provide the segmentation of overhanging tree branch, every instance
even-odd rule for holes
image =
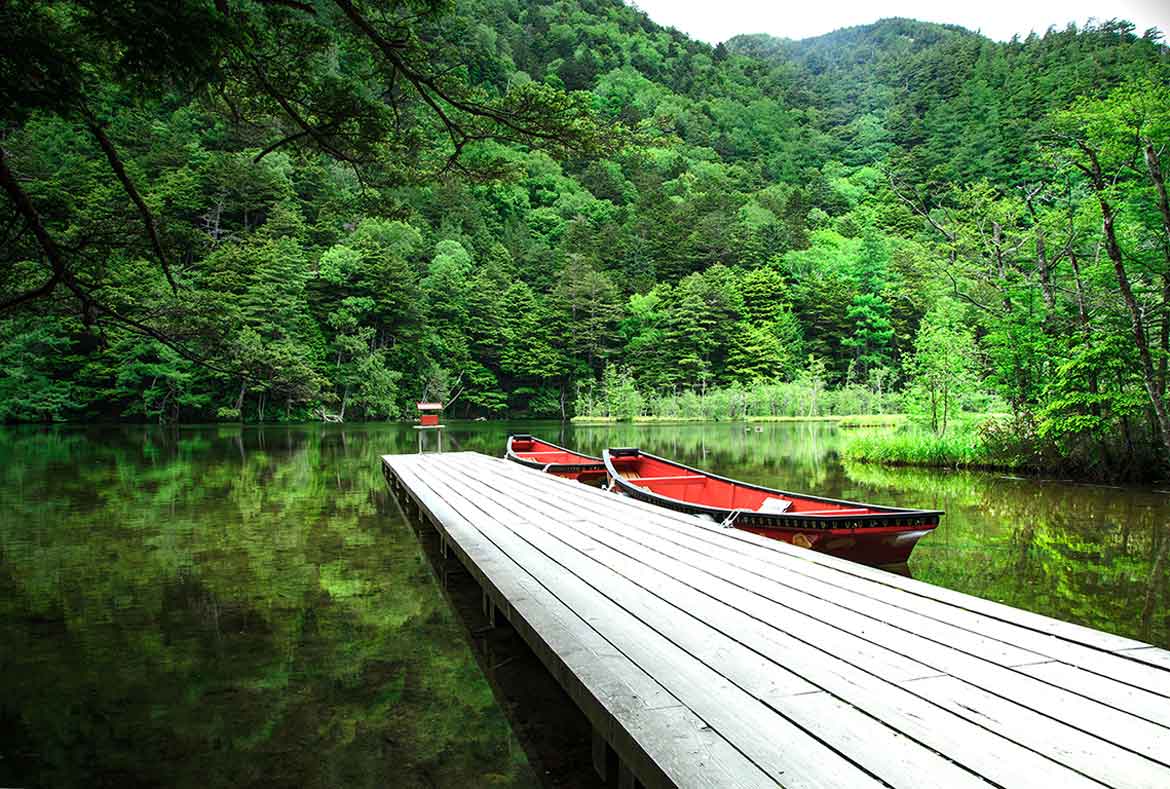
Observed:
[[[253,72],[264,88],[266,93],[275,101],[292,121],[308,136],[312,137],[323,150],[341,161],[352,164],[358,163],[353,157],[341,151],[327,139],[325,132],[331,126],[318,127],[313,125],[294,108],[288,98],[275,88],[267,78],[259,62],[253,58]]]
[[[101,147],[111,168],[126,192],[139,211],[148,237],[173,294],[178,292],[178,286],[172,274],[168,259],[159,236],[155,218],[131,179],[127,173],[114,145],[105,132],[102,123],[82,104],[81,111],[86,121],[86,125]]]
[[[409,64],[402,55],[407,42],[387,39],[362,14],[350,0],[334,0],[335,4],[364,36],[380,50],[397,72],[401,73],[412,85],[421,98],[438,114],[447,129],[458,128],[461,136],[465,138],[469,135],[438,106],[439,101],[469,115],[487,119],[525,138],[535,138],[550,142],[562,142],[564,134],[554,129],[544,129],[532,124],[525,124],[522,115],[482,103],[463,99],[446,90],[435,77],[422,73]]]
[[[8,195],[17,211],[25,220],[45,255],[53,273],[52,280],[55,284],[64,280],[68,272],[63,255],[59,247],[44,226],[39,214],[18,182],[8,165],[6,151],[0,147],[0,183]]]
[[[13,309],[22,304],[31,301],[47,296],[53,292],[59,283],[58,277],[54,274],[41,286],[4,301],[0,303],[0,313]]]
[[[49,280],[37,289],[20,295],[0,305],[0,311],[49,294],[60,284],[65,286],[78,298],[86,315],[103,314],[169,348],[187,360],[213,371],[237,377],[247,377],[240,370],[223,367],[194,352],[159,330],[126,315],[96,299],[87,287],[79,282],[67,266],[61,247],[48,232],[40,216],[8,166],[6,152],[0,147],[0,184],[31,229],[53,272]]]
[[[253,163],[258,163],[271,153],[287,144],[294,142],[299,139],[309,136],[310,132],[306,129],[301,130],[274,142],[263,149],[253,157]]]

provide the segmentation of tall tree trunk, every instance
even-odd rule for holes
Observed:
[[[1113,265],[1122,297],[1130,314],[1132,332],[1139,355],[1142,377],[1166,454],[1170,458],[1170,420],[1158,381],[1140,307],[1137,302],[1127,273],[1124,266],[1123,256],[1116,236],[1114,210],[1106,195],[1108,185],[1103,173],[1095,150],[1082,142],[1077,145],[1089,160],[1087,165],[1077,165],[1089,178],[1102,211],[1106,250]]]
[[[1091,342],[1091,328],[1088,315],[1083,282],[1078,258],[1075,249],[1070,245],[1068,249],[1068,255],[1071,267],[1073,272],[1078,314],[1078,323],[1085,345],[1089,346]],[[1093,396],[1090,405],[1090,412],[1095,418],[1100,418],[1100,405],[1097,399],[1099,392],[1099,383],[1097,371],[1094,367],[1087,374],[1089,391]]]
[[[1159,388],[1156,374],[1140,308],[1135,297],[1123,260],[1114,225],[1115,220],[1113,208],[1104,195],[1103,182],[1099,182],[1102,188],[1097,190],[1099,203],[1102,210],[1107,252],[1114,267],[1120,291],[1130,314],[1132,332],[1139,355],[1144,384],[1154,412],[1164,448],[1170,457],[1170,420],[1162,394]]]
[[[1035,192],[1026,194],[1026,205],[1033,222],[1035,241],[1037,271],[1039,278],[1043,297],[1047,310],[1044,323],[1047,330],[1049,326],[1055,310],[1055,300],[1050,272],[1050,265],[1047,254],[1044,230],[1034,205]]]
[[[1163,252],[1167,268],[1162,272],[1162,301],[1159,344],[1161,352],[1158,362],[1157,378],[1159,394],[1164,397],[1166,391],[1168,354],[1170,354],[1170,202],[1157,153],[1151,142],[1147,141],[1144,147],[1144,155],[1150,180],[1155,187],[1158,197],[1158,204],[1163,226]]]
[[[1145,146],[1145,158],[1149,174],[1158,194],[1158,204],[1163,222],[1164,231],[1170,236],[1170,199],[1168,199],[1167,191],[1157,154],[1152,144],[1147,142]]]
[[[1156,379],[1159,396],[1164,398],[1166,393],[1168,365],[1168,356],[1170,356],[1170,269],[1162,273],[1161,314],[1160,318],[1159,355]],[[1168,258],[1170,258],[1170,251],[1168,251]]]
[[[245,381],[241,381],[240,389],[234,406],[235,410],[240,416],[240,420],[242,421],[242,409],[247,385]]]

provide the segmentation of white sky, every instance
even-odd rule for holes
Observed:
[[[698,39],[714,44],[738,34],[761,33],[796,39],[819,35],[844,27],[870,23],[885,17],[906,17],[927,21],[957,24],[999,40],[1007,40],[1017,32],[1023,37],[1032,31],[1042,34],[1052,25],[1062,28],[1070,21],[1082,25],[1090,18],[1101,20],[1120,18],[1134,22],[1138,36],[1151,27],[1157,27],[1170,39],[1170,0],[981,0],[977,2],[948,2],[940,0],[772,0],[626,0],[644,11],[657,23],[674,27]]]

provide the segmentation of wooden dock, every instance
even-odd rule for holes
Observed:
[[[385,455],[383,472],[402,503],[435,526],[443,542],[478,580],[493,614],[506,618],[586,714],[594,728],[594,765],[623,786],[962,787],[1170,787],[1170,652],[713,524],[475,453]]]

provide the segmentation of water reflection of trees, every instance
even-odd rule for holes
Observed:
[[[943,508],[948,512],[941,527],[918,547],[910,564],[916,578],[1163,646],[1170,646],[1170,602],[1167,598],[1167,551],[1170,544],[1170,496],[1147,490],[1112,488],[975,473],[893,469],[850,463],[845,470],[859,485],[876,491],[898,492],[906,503]]]
[[[450,785],[487,773],[503,785],[525,784],[532,776],[424,563],[414,536],[389,504],[375,456],[386,451],[410,451],[412,430],[257,429],[0,430],[0,737],[6,744],[0,784],[69,785],[109,780],[184,786],[274,782],[313,785]]]

